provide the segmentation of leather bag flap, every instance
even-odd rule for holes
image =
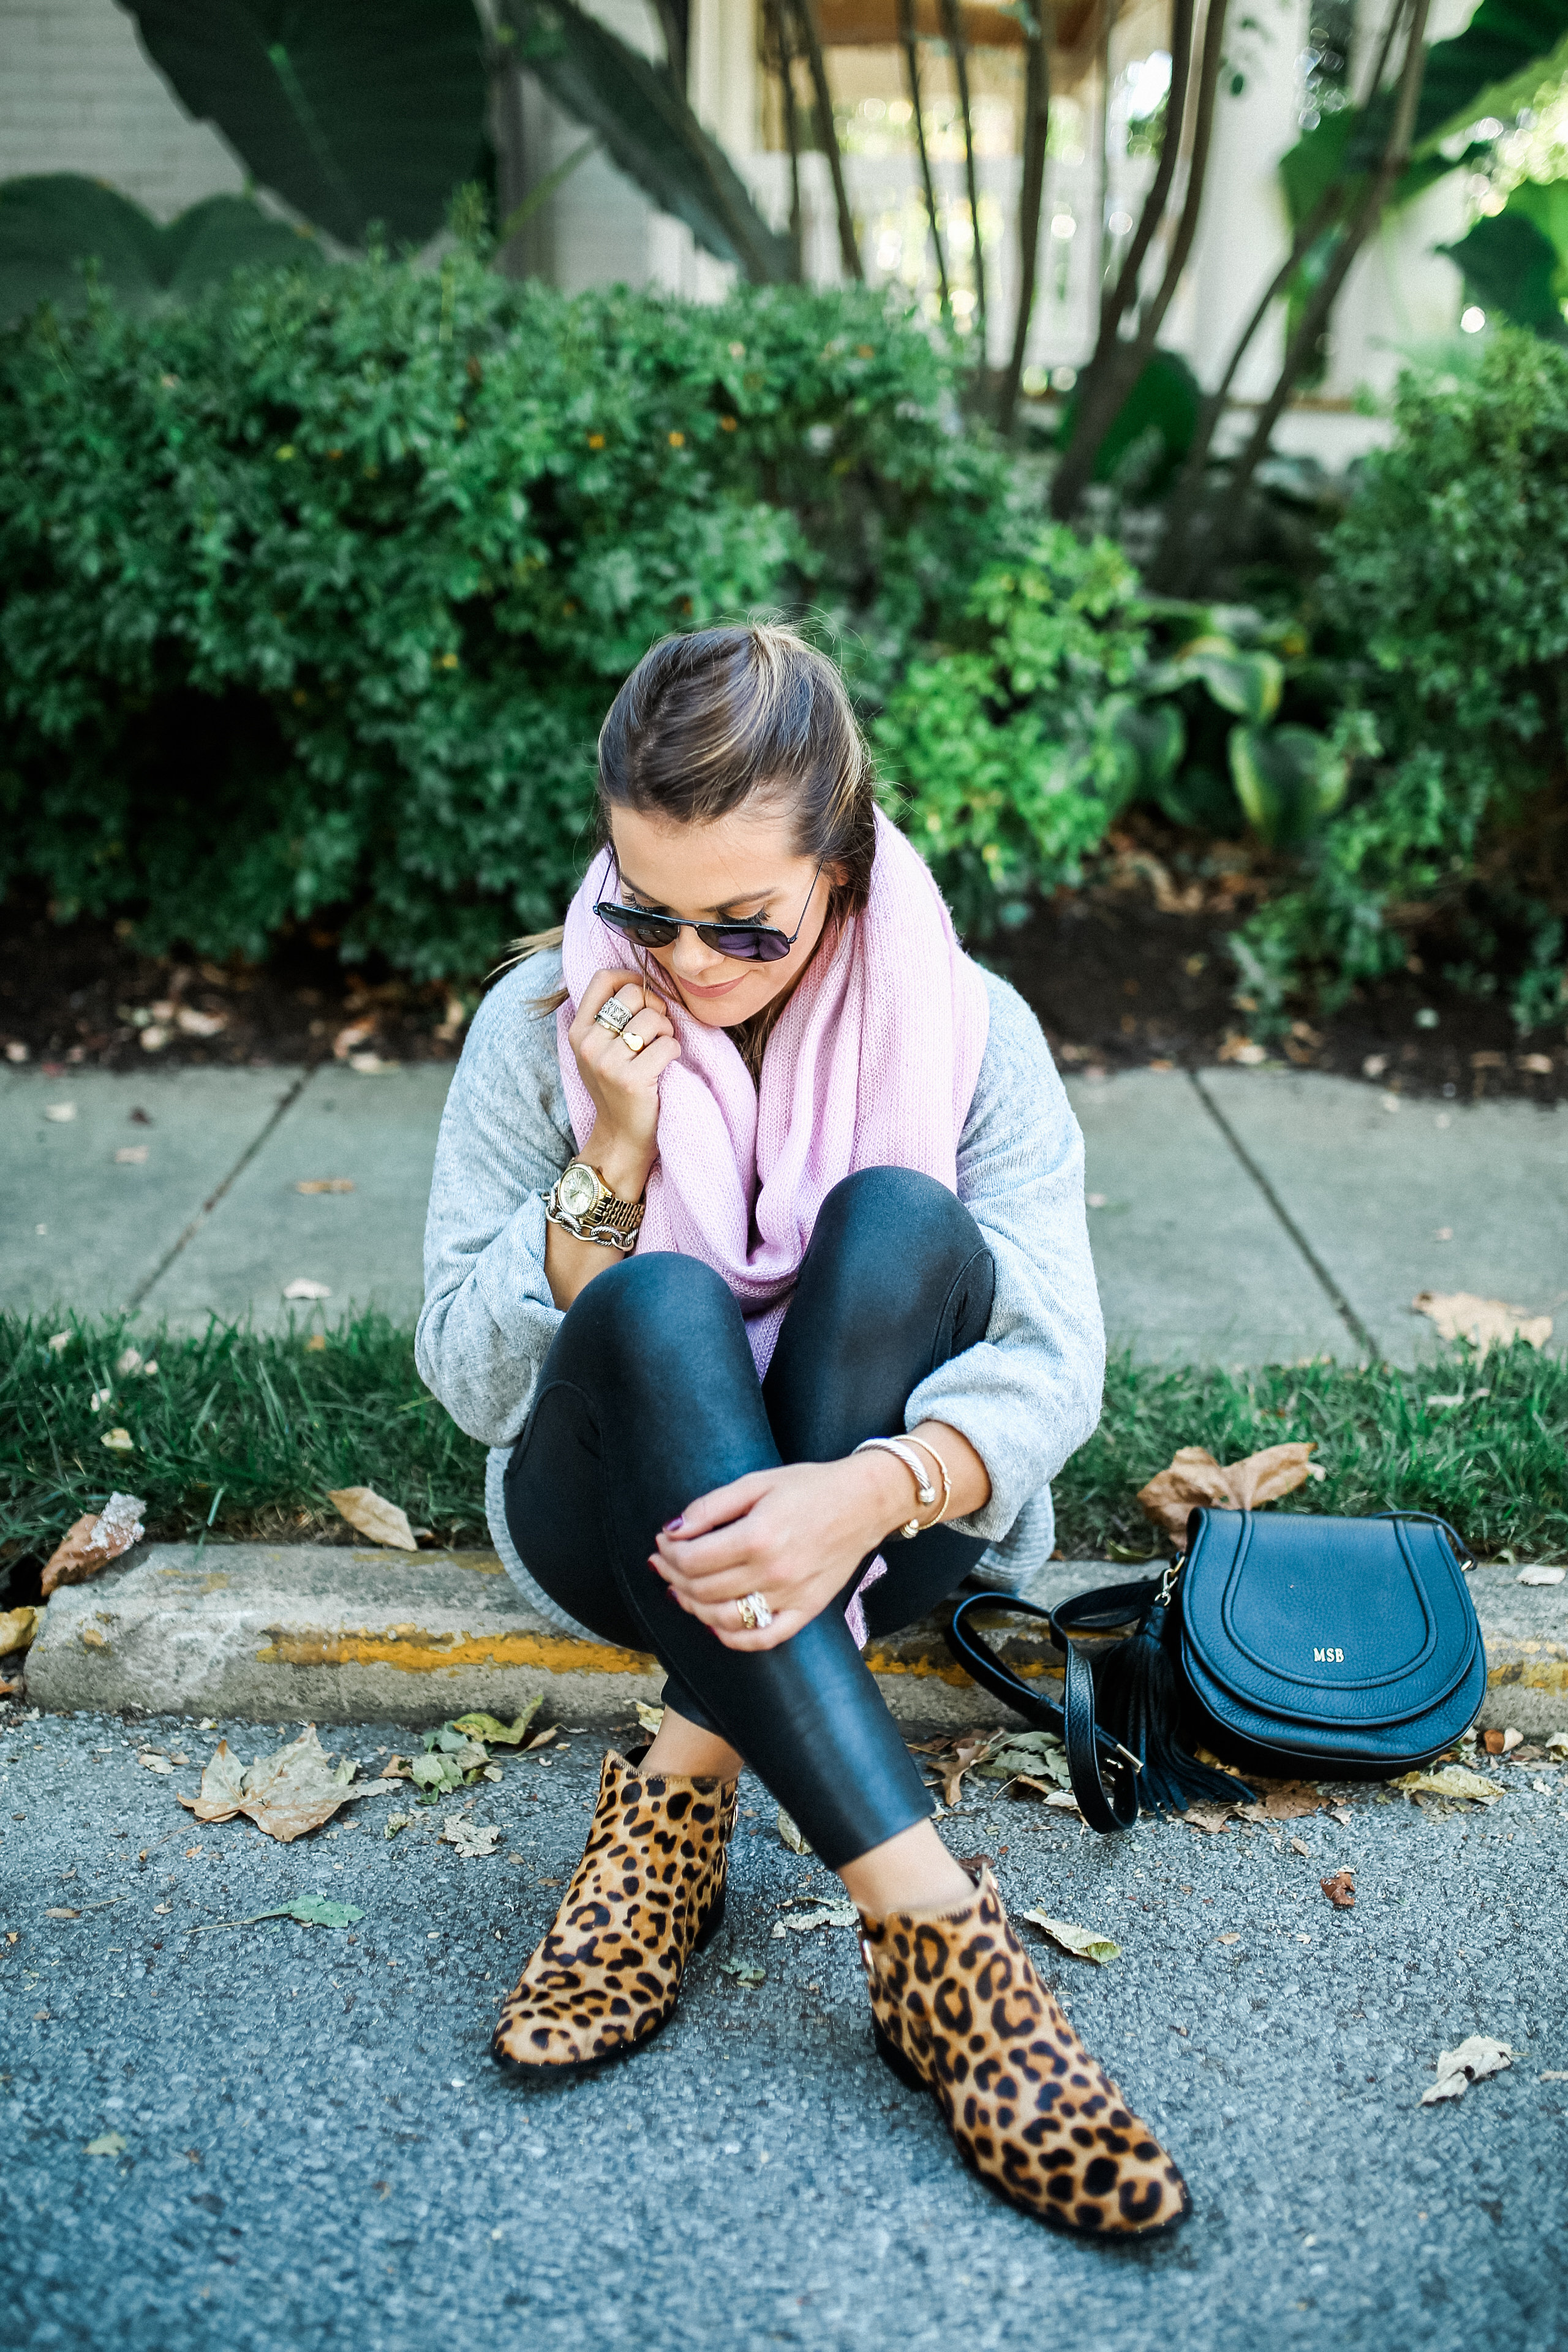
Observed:
[[[1181,1591],[1184,1646],[1194,1684],[1210,1684],[1249,1710],[1353,1735],[1360,1727],[1387,1727],[1427,1714],[1461,1686],[1471,1668],[1479,1639],[1473,1606],[1450,1544],[1440,1526],[1394,1518],[1337,1518],[1314,1515],[1271,1516],[1208,1509],[1194,1513]]]

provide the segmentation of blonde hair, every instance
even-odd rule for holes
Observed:
[[[867,904],[876,846],[874,772],[840,673],[832,660],[786,626],[752,623],[665,637],[650,648],[616,694],[598,739],[599,846],[609,845],[608,811],[618,804],[675,823],[714,823],[760,792],[791,814],[796,852],[830,870],[826,938]],[[777,1008],[767,1007],[736,1037],[755,1068]],[[558,927],[513,942],[512,960],[560,944],[563,931]],[[565,1001],[563,992],[539,1001],[542,1011]]]

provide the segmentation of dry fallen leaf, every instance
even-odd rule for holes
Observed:
[[[1216,1939],[1219,1944],[1226,1946],[1233,1945],[1241,1940],[1239,1931],[1227,1931],[1220,1935]]]
[[[1173,1537],[1184,1539],[1191,1509],[1203,1507],[1254,1511],[1306,1483],[1313,1442],[1282,1444],[1222,1466],[1205,1448],[1180,1448],[1169,1466],[1142,1488],[1137,1498],[1146,1516]]]
[[[205,1013],[191,1007],[180,1006],[175,1014],[175,1025],[181,1034],[200,1039],[207,1039],[219,1034],[226,1025],[226,1014]]]
[[[1321,1890],[1334,1908],[1343,1910],[1354,1907],[1353,1873],[1349,1868],[1342,1868],[1330,1877],[1320,1880]]]
[[[221,1822],[244,1814],[267,1834],[285,1843],[327,1822],[343,1803],[370,1793],[379,1783],[349,1786],[356,1768],[347,1761],[332,1769],[311,1724],[294,1743],[247,1769],[223,1741],[204,1770],[200,1794],[194,1800],[180,1794],[179,1802],[203,1822]]]
[[[1520,1585],[1546,1587],[1562,1584],[1568,1572],[1564,1568],[1534,1564],[1519,1570],[1516,1580]]]
[[[528,1734],[532,1719],[542,1701],[542,1692],[527,1702],[513,1722],[508,1726],[493,1716],[483,1712],[471,1712],[453,1720],[450,1727],[477,1742],[491,1745],[520,1745]]]
[[[773,1937],[782,1937],[787,1929],[805,1932],[826,1927],[853,1927],[858,1924],[858,1915],[852,1902],[831,1905],[820,1905],[807,1911],[787,1915],[774,1921],[772,1931]]]
[[[350,1524],[379,1544],[411,1550],[418,1549],[406,1513],[366,1486],[355,1486],[339,1490],[329,1490],[329,1498]]]
[[[1109,1937],[1069,1922],[1055,1919],[1037,1908],[1024,1911],[1022,1916],[1040,1927],[1054,1943],[1072,1956],[1103,1965],[1120,1955],[1121,1948]]]
[[[790,1851],[799,1855],[810,1855],[813,1850],[791,1815],[781,1807],[777,1814],[777,1831],[782,1843]]]
[[[116,2132],[109,2132],[86,2144],[84,2153],[92,2156],[105,2156],[117,2157],[126,2152],[128,2144],[121,2135]]]
[[[346,1060],[351,1054],[374,1034],[377,1025],[376,1018],[373,1016],[352,1022],[342,1028],[334,1037],[332,1051],[335,1059]]]
[[[999,1737],[988,1730],[975,1729],[954,1738],[940,1738],[922,1743],[909,1743],[910,1752],[923,1759],[937,1774],[944,1806],[951,1811],[958,1806],[961,1800],[963,1776],[984,1762]]]
[[[1306,1856],[1310,1855],[1310,1849],[1304,1841],[1298,1837],[1292,1837],[1289,1842],[1290,1849],[1300,1855]]]
[[[1393,1785],[1414,1794],[1424,1791],[1452,1799],[1470,1801],[1485,1807],[1500,1801],[1505,1791],[1489,1780],[1463,1767],[1450,1766],[1437,1770],[1416,1771],[1399,1777]]]
[[[1217,1834],[1224,1831],[1238,1809],[1230,1805],[1192,1803],[1180,1817],[1188,1827],[1206,1834]]]
[[[282,1294],[285,1300],[309,1302],[324,1299],[331,1296],[330,1286],[308,1278],[299,1277],[285,1285]]]
[[[45,1614],[41,1609],[24,1603],[11,1610],[0,1612],[0,1658],[27,1650],[42,1627]]]
[[[665,1711],[662,1706],[639,1700],[635,1703],[639,1727],[651,1737],[656,1737],[661,1727]]]
[[[1436,2063],[1437,2081],[1424,2093],[1420,2104],[1428,2105],[1461,2097],[1471,2081],[1479,2081],[1511,2066],[1512,2048],[1484,2036],[1470,2036],[1455,2050],[1442,2052]]]
[[[1298,1820],[1313,1815],[1325,1802],[1316,1786],[1301,1781],[1266,1781],[1259,1780],[1254,1785],[1263,1792],[1256,1802],[1237,1804],[1234,1809],[1240,1818],[1256,1822]]]
[[[325,1178],[296,1181],[294,1188],[298,1193],[307,1195],[339,1194],[351,1192],[355,1189],[353,1181],[344,1178]]]
[[[1508,1345],[1517,1338],[1540,1349],[1552,1335],[1552,1321],[1550,1316],[1531,1317],[1525,1310],[1466,1292],[1447,1294],[1421,1290],[1413,1300],[1414,1310],[1429,1318],[1444,1340],[1466,1339],[1484,1356],[1492,1345]]]
[[[479,1826],[462,1814],[453,1814],[445,1821],[438,1842],[453,1845],[461,1859],[488,1858],[494,1855],[501,1832],[500,1826]]]
[[[169,1775],[175,1768],[171,1759],[160,1751],[148,1750],[141,1753],[138,1758],[139,1763],[157,1774]]]
[[[41,1577],[41,1593],[46,1600],[58,1586],[86,1581],[140,1540],[145,1531],[141,1517],[147,1506],[141,1498],[115,1492],[100,1513],[87,1513],[76,1521],[46,1563]]]

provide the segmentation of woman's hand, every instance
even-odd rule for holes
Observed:
[[[581,1075],[596,1109],[595,1124],[580,1155],[596,1168],[611,1190],[630,1202],[640,1197],[657,1153],[659,1078],[680,1052],[664,1000],[647,988],[639,975],[622,970],[597,972],[583,993],[568,1035]],[[595,1016],[613,996],[635,1017],[627,1025],[632,1034],[647,1041],[640,1052],[627,1049],[625,1030],[617,1034],[598,1023]]]
[[[679,1604],[712,1628],[724,1646],[739,1650],[766,1650],[786,1640],[837,1599],[863,1559],[909,1517],[913,1499],[910,1475],[893,1456],[870,1453],[827,1464],[800,1464],[752,1474],[699,1499],[660,1534],[649,1565],[664,1578]],[[752,1592],[762,1592],[773,1612],[772,1624],[753,1632],[743,1629],[735,1603]]]

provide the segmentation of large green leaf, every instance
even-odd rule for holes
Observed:
[[[1288,725],[1276,728],[1237,727],[1230,731],[1227,749],[1233,782],[1246,815],[1260,837],[1273,847],[1292,847],[1307,840],[1342,801],[1348,778],[1348,765],[1322,734],[1306,727]]]
[[[1121,478],[1141,497],[1158,496],[1192,445],[1202,403],[1202,389],[1188,362],[1179,353],[1158,349],[1152,353],[1107,431],[1095,459],[1093,479],[1099,483]],[[1068,447],[1077,422],[1077,394],[1066,403],[1056,441],[1059,449]]]
[[[1215,635],[1194,639],[1177,656],[1177,668],[1184,678],[1200,680],[1214,701],[1226,710],[1257,724],[1268,720],[1278,709],[1282,691],[1284,672],[1277,656],[1264,651],[1243,651],[1226,637]]]
[[[62,310],[80,309],[88,296],[81,263],[95,263],[98,278],[131,311],[145,310],[163,299],[185,300],[245,264],[320,264],[320,250],[310,237],[268,216],[247,199],[219,195],[195,205],[165,228],[129,199],[97,181],[65,173],[20,178],[0,184],[0,323],[9,323],[47,300]]]
[[[1151,797],[1175,772],[1185,751],[1186,728],[1180,709],[1172,702],[1163,700],[1143,704],[1129,701],[1114,711],[1110,723],[1113,736],[1127,756],[1128,799]]]
[[[1568,0],[1482,0],[1464,30],[1452,38],[1429,45],[1412,142],[1414,151],[1464,130],[1512,98],[1511,112],[1533,92],[1538,80],[1550,78],[1553,59],[1568,37]],[[1395,97],[1392,83],[1356,115],[1347,157],[1352,169],[1372,169],[1387,142]]]
[[[662,209],[683,221],[704,249],[735,265],[753,282],[784,282],[792,273],[789,241],[768,227],[724,152],[703,129],[667,68],[644,57],[570,0],[503,0],[503,14],[517,41],[519,58],[563,108],[599,135],[615,163]]]
[[[1568,291],[1568,184],[1538,184],[1528,183],[1513,189],[1501,214],[1482,217],[1457,245],[1437,247],[1459,267],[1468,289],[1486,310],[1499,313],[1552,341],[1568,341],[1562,303]]]
[[[144,46],[192,116],[213,122],[258,181],[345,245],[362,246],[373,223],[380,223],[394,239],[422,242],[441,226],[454,186],[477,173],[484,142],[488,84],[479,26],[471,0],[118,0],[137,21]]]

